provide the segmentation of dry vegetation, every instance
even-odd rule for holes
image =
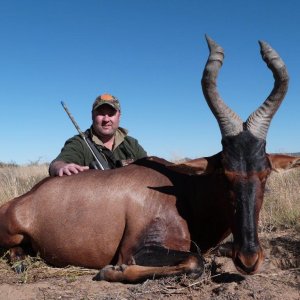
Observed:
[[[179,277],[157,280],[149,280],[141,284],[131,285],[126,285],[118,283],[96,282],[90,280],[98,271],[72,267],[62,269],[51,267],[38,258],[27,258],[27,270],[21,274],[14,273],[8,264],[4,253],[0,261],[0,299],[140,299],[160,299],[164,298],[173,299],[253,299],[300,299],[300,241],[299,237],[300,227],[300,169],[278,173],[272,173],[267,183],[265,198],[260,220],[260,237],[263,245],[266,250],[266,262],[263,270],[259,275],[245,277],[238,274],[234,268],[230,259],[216,257],[212,255],[206,257],[206,272],[199,280],[192,280],[185,277]],[[26,192],[34,185],[48,175],[48,165],[34,163],[24,166],[0,164],[0,204]]]
[[[38,182],[47,176],[48,176],[48,164],[42,164],[32,163],[28,165],[22,166],[18,166],[14,164],[8,164],[0,163],[0,205],[11,199],[23,194],[28,191]]]
[[[260,215],[260,226],[262,231],[273,230],[280,227],[281,229],[300,226],[300,168],[282,172],[272,172],[267,182],[264,200],[263,208]]]

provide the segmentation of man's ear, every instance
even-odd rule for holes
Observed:
[[[288,170],[294,168],[300,167],[300,156],[292,156],[280,154],[267,154],[267,156],[271,165],[273,171],[277,171],[276,172]]]
[[[215,155],[210,157],[197,158],[197,159],[187,161],[183,163],[180,163],[167,166],[167,168],[177,172],[180,173],[188,175],[201,175],[208,174],[213,172],[218,168],[220,167],[220,155],[219,153]]]
[[[95,111],[92,111],[91,114],[92,121],[94,122],[95,115]]]

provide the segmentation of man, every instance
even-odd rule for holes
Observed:
[[[103,94],[94,101],[92,109],[92,126],[85,133],[88,138],[92,141],[98,152],[102,156],[109,168],[116,168],[140,158],[146,157],[147,153],[139,144],[137,140],[127,135],[127,130],[119,126],[121,113],[120,103],[117,98],[109,94]],[[67,140],[59,155],[51,163],[49,169],[50,176],[59,176],[76,174],[91,168],[95,160],[91,152],[85,142],[79,134]]]

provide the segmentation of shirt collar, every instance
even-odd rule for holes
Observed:
[[[115,139],[112,151],[114,151],[124,140],[128,133],[128,130],[124,128],[120,127],[119,127],[116,132],[115,135]],[[90,129],[91,134],[91,138],[94,143],[101,146],[105,147],[102,141],[96,135],[94,131],[92,125]]]

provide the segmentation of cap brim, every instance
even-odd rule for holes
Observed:
[[[93,109],[93,111],[98,109],[99,107],[104,105],[108,105],[115,109],[116,110],[117,110],[119,109],[115,107],[115,105],[109,102],[104,102],[97,104]]]

